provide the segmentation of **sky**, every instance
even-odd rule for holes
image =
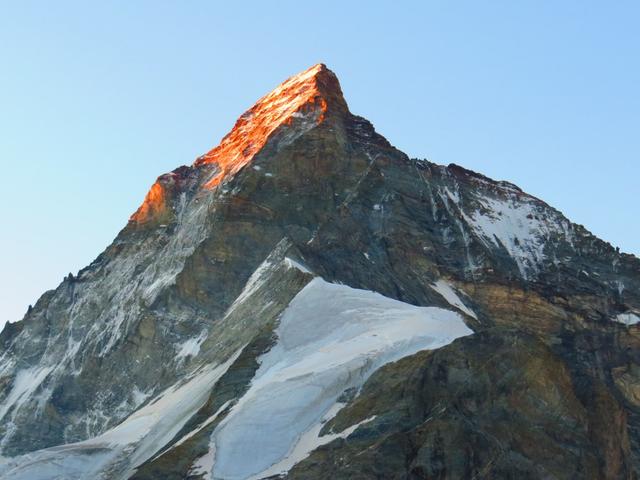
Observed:
[[[624,251],[640,255],[640,224],[637,220],[640,171],[640,1],[555,0],[515,1],[279,1],[211,2],[119,1],[97,2],[0,0],[0,165],[3,181],[0,190],[0,323],[19,320],[44,291],[56,287],[65,275],[86,266],[110,243],[134,211],[157,176],[188,163],[217,144],[243,111],[289,76],[322,61],[338,75],[351,110],[371,120],[379,132],[406,154],[443,164],[456,163],[494,178],[513,182]]]

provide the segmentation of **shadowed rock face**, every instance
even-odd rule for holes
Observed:
[[[351,368],[333,408],[315,411],[318,433],[297,432],[316,446],[298,458],[286,473],[292,478],[636,478],[640,463],[640,261],[621,253],[551,207],[506,182],[498,182],[455,165],[442,166],[410,158],[391,146],[366,120],[350,113],[335,75],[321,64],[287,80],[246,112],[219,145],[189,165],[159,177],[142,204],[112,244],[93,263],[43,296],[21,322],[7,325],[0,335],[0,454],[15,458],[0,464],[0,478],[80,478],[102,475],[106,478],[207,478],[215,463],[215,446],[246,408],[252,383],[266,376],[262,362],[281,348],[278,327],[289,306],[298,304],[319,280],[343,286],[346,298],[365,290],[408,304],[456,313],[475,334],[441,342],[441,348],[396,356],[398,362],[375,364],[361,337],[344,337],[363,348],[365,363]],[[367,297],[366,315],[388,315],[388,322],[407,319],[380,309],[377,297]],[[313,319],[318,307],[299,316]],[[304,327],[320,333],[320,323]],[[388,344],[389,351],[399,352],[397,344]],[[371,326],[372,339],[382,332]],[[75,447],[48,448],[75,442]]]

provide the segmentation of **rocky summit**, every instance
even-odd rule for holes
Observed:
[[[406,156],[375,131],[370,122],[350,112],[335,75],[321,63],[285,81],[244,113],[221,143],[193,163],[158,177],[143,203],[109,247],[88,266],[43,295],[21,321],[6,325],[0,336],[0,475],[4,479],[374,479],[636,479],[640,470],[640,260],[618,250],[511,183],[491,179],[456,165],[443,166]]]

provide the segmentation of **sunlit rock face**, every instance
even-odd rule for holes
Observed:
[[[289,129],[287,141],[290,142],[297,136],[325,121],[330,114],[346,114],[347,108],[342,95],[338,81],[334,74],[322,64],[318,64],[303,72],[288,79],[273,91],[261,99],[239,118],[231,132],[225,136],[219,145],[197,160],[195,165],[214,164],[218,167],[218,172],[206,183],[206,187],[211,188],[217,185],[228,175],[233,175],[249,162],[279,130]]]
[[[93,263],[42,296],[21,322],[7,325],[0,336],[0,479],[135,479],[386,478],[634,478],[640,468],[640,261],[615,249],[540,200],[507,182],[496,181],[455,165],[443,166],[405,156],[376,132],[370,122],[349,112],[336,76],[321,63],[285,81],[246,112],[220,144],[191,164],[160,176],[118,237]]]

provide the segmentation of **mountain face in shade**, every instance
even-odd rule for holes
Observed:
[[[0,471],[1,479],[290,479],[636,478],[640,469],[640,260],[621,253],[540,200],[505,182],[495,181],[455,165],[443,166],[410,158],[390,145],[366,120],[349,112],[335,75],[321,64],[286,81],[244,113],[221,143],[193,163],[160,176],[118,237],[92,264],[42,296],[21,322],[7,325],[0,335]]]

